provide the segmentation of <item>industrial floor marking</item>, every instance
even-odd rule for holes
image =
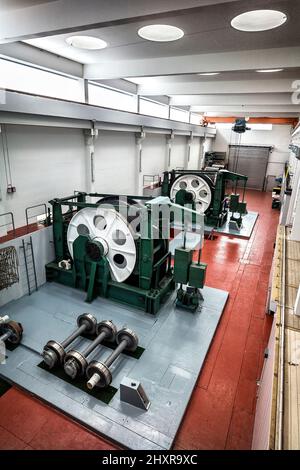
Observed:
[[[0,309],[0,314],[4,312],[23,324],[24,330],[22,345],[13,351],[7,351],[8,358],[5,365],[0,365],[0,375],[44,400],[95,431],[131,449],[170,449],[187,406],[228,297],[228,293],[222,290],[205,287],[203,293],[205,299],[201,310],[194,314],[174,308],[174,294],[168,300],[156,316],[135,310],[106,299],[98,298],[88,306],[84,301],[86,293],[53,283],[47,283],[34,294],[9,303]],[[98,320],[112,319],[119,328],[126,325],[136,332],[145,351],[139,360],[123,355],[118,358],[112,367],[113,380],[112,386],[118,388],[124,376],[141,381],[151,401],[150,409],[146,412],[120,402],[119,390],[108,405],[98,400],[37,366],[41,360],[40,354],[45,343],[50,339],[63,340],[75,327],[77,315],[87,311],[95,315]],[[93,357],[102,360],[107,356],[110,350],[103,346],[99,351],[93,352]],[[82,348],[88,340],[80,337],[72,346]]]

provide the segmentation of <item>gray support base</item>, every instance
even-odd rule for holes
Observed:
[[[22,322],[24,329],[22,344],[13,351],[7,351],[7,363],[0,366],[0,375],[54,406],[93,430],[128,448],[135,449],[170,449],[184,414],[228,297],[228,292],[206,287],[203,290],[204,301],[201,309],[194,314],[174,308],[175,293],[167,301],[156,317],[143,312],[128,308],[106,299],[98,298],[88,308],[84,300],[84,292],[52,283],[43,286],[39,291],[10,303],[0,309],[0,314],[5,313],[15,320]],[[141,346],[146,349],[139,360],[121,354],[112,367],[113,380],[112,385],[119,389],[122,378],[127,377],[143,384],[151,405],[146,412],[120,401],[120,389],[108,405],[50,374],[37,366],[41,361],[40,354],[45,343],[51,338],[61,341],[73,331],[77,316],[87,310],[99,320],[112,319],[118,328],[127,325],[138,334]],[[92,354],[90,359],[103,360],[111,350],[105,347]],[[88,339],[80,338],[71,345],[82,348],[88,343]]]
[[[250,239],[259,214],[256,212],[248,212],[248,214],[243,217],[243,223],[241,229],[237,230],[231,229],[229,225],[230,221],[230,216],[229,214],[228,219],[222,227],[216,228],[208,225],[204,225],[204,233],[209,234],[214,233],[228,236],[232,236],[245,239]],[[195,233],[191,233],[190,239],[187,236],[187,248],[195,249],[198,243],[197,236],[199,241],[199,234]],[[182,230],[182,225],[174,223],[170,226],[176,230]],[[175,250],[171,240],[171,246],[170,250]],[[179,246],[179,241],[177,241],[175,247]],[[180,234],[180,236],[183,241],[183,238]],[[193,229],[197,228],[195,225]],[[179,237],[176,238],[179,240]]]
[[[228,219],[224,225],[224,226],[213,230],[223,235],[234,236],[239,238],[250,239],[256,222],[259,214],[256,212],[251,212],[249,211],[247,215],[243,216],[243,221],[242,226],[240,230],[235,230],[230,227],[230,213]],[[211,231],[212,227],[205,226],[205,231]]]

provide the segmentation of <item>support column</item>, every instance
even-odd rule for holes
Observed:
[[[190,135],[187,140],[187,149],[185,161],[184,165],[184,169],[187,170],[189,166],[190,161],[191,149],[192,144],[193,140],[193,134],[191,131]]]
[[[95,177],[95,143],[98,137],[98,129],[94,129],[94,122],[90,130],[84,130],[85,141],[86,151],[86,192],[96,192],[95,187],[96,180]]]
[[[146,134],[143,129],[144,128],[141,128],[141,132],[137,133],[136,134],[136,139],[136,194],[139,195],[143,195],[143,163],[142,156],[143,152],[142,143],[146,136]]]
[[[7,187],[9,182],[7,179],[7,166],[6,157],[4,151],[5,145],[2,145],[2,140],[4,137],[2,131],[2,127],[0,124],[0,214],[8,212],[8,202]],[[11,230],[12,227],[8,225],[4,225],[10,221],[9,216],[4,216],[0,218],[0,237],[7,235],[8,230]],[[0,97],[1,100],[1,94]]]
[[[204,165],[204,145],[205,139],[201,137],[199,138],[200,142],[199,149],[198,162],[197,169],[199,170],[203,169]]]
[[[165,171],[170,171],[172,166],[172,160],[171,162],[172,152],[172,143],[174,139],[174,134],[173,130],[172,130],[170,135],[167,135],[166,140],[166,152],[165,167]]]

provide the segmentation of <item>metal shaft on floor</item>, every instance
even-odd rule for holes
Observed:
[[[110,341],[114,341],[117,331],[117,329],[111,320],[106,320],[99,323],[96,330],[97,336],[83,351],[72,350],[67,353],[65,357],[64,364],[64,369],[67,375],[74,379],[79,375],[83,375],[88,365],[88,358],[91,353],[105,340]]]
[[[4,342],[9,338],[11,337],[12,333],[12,331],[8,331],[1,336],[0,337],[0,343],[1,341]]]
[[[136,334],[131,330],[127,328],[124,328],[117,333],[116,338],[118,345],[116,349],[108,356],[104,362],[92,361],[86,370],[88,379],[87,386],[90,390],[96,387],[102,388],[107,386],[111,383],[112,379],[111,372],[109,368],[125,349],[131,351],[135,351],[138,345],[138,338]]]
[[[65,351],[68,346],[78,337],[83,333],[87,333],[94,334],[96,331],[97,323],[97,319],[90,314],[86,313],[81,315],[77,318],[77,322],[78,328],[71,333],[67,338],[60,343],[60,342],[53,340],[48,341],[44,348],[42,355],[45,362],[49,368],[53,368],[57,363],[62,363],[66,353]]]
[[[84,333],[87,328],[86,324],[82,324],[82,325],[71,333],[65,340],[61,342],[62,347],[65,348],[71,344],[75,339],[83,333]]]
[[[124,339],[118,346],[110,355],[105,361],[104,364],[108,367],[110,367],[112,364],[119,356],[127,346],[128,344],[128,340],[126,339]]]

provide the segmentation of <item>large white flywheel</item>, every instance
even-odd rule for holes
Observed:
[[[206,180],[199,176],[191,174],[187,174],[182,176],[175,180],[171,188],[170,193],[170,200],[175,201],[176,194],[179,190],[183,189],[192,194],[196,206],[196,210],[201,213],[205,213],[209,207],[211,203],[212,199],[212,191],[210,186]]]
[[[110,208],[99,207],[97,208],[87,207],[77,212],[71,220],[68,227],[67,238],[69,252],[73,259],[73,243],[79,235],[85,235],[90,237],[91,241],[97,243],[108,262],[113,279],[118,282],[123,282],[130,276],[134,269],[136,261],[136,247],[132,230],[128,227],[127,220],[117,211]]]

